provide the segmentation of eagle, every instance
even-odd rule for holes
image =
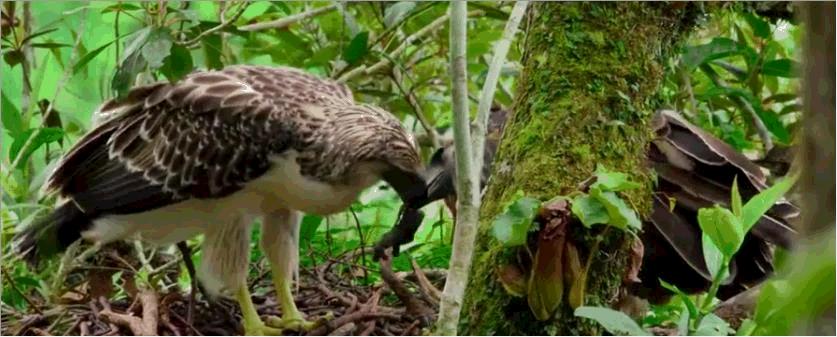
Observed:
[[[100,244],[137,237],[157,245],[169,245],[203,234],[202,259],[198,277],[209,293],[231,292],[240,303],[245,334],[280,334],[283,329],[304,330],[312,327],[295,306],[290,287],[298,264],[298,241],[301,213],[328,215],[346,209],[363,190],[384,179],[405,203],[423,198],[426,191],[419,152],[412,136],[391,113],[374,106],[355,102],[348,86],[287,67],[236,65],[213,71],[195,71],[176,83],[161,82],[132,89],[123,97],[107,101],[94,113],[101,121],[66,153],[46,183],[46,190],[58,194],[58,204],[52,213],[16,234],[17,250],[31,262],[59,252],[81,238]],[[260,247],[270,264],[282,315],[263,322],[255,310],[246,282],[251,226],[256,219],[261,219]]]
[[[760,167],[719,139],[687,121],[675,111],[659,110],[654,116],[651,124],[656,136],[650,144],[646,158],[649,167],[657,173],[657,183],[654,190],[650,217],[644,222],[641,237],[644,248],[641,268],[638,277],[640,281],[629,286],[630,293],[658,304],[666,302],[673,294],[659,282],[665,281],[690,294],[706,291],[710,286],[712,278],[704,260],[701,243],[702,237],[697,218],[697,210],[717,204],[728,206],[732,184],[737,179],[742,196],[746,200],[767,188],[766,178]],[[741,248],[731,262],[730,274],[720,288],[717,297],[726,299],[757,285],[773,273],[773,246],[790,248],[797,234],[791,223],[799,217],[799,208],[785,200],[780,200],[764,215],[746,236]],[[406,209],[417,209],[432,201],[444,199],[452,213],[456,213],[455,150],[451,143],[435,152],[423,173],[428,189],[423,198],[413,200],[417,205],[405,205]],[[494,108],[490,113],[483,168],[479,182],[483,188],[490,177],[494,156],[506,122],[508,111]],[[379,243],[378,254],[393,242],[408,243],[418,225],[418,221],[405,218],[385,236],[388,241]],[[420,213],[412,217],[421,220]]]

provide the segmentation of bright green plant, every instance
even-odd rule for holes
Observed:
[[[684,305],[678,320],[678,330],[681,335],[727,335],[733,332],[728,323],[712,313],[716,305],[714,301],[717,292],[727,275],[730,262],[739,249],[746,235],[755,224],[794,184],[796,176],[782,180],[751,198],[746,204],[742,204],[736,178],[731,193],[731,210],[718,206],[700,209],[698,213],[698,221],[703,233],[702,237],[704,258],[713,278],[709,290],[702,301],[696,301],[672,285],[662,282],[665,287],[675,293]],[[598,322],[609,331],[615,334],[646,335],[650,334],[623,313],[607,308],[582,307],[577,309],[576,315],[592,319]],[[752,321],[746,321],[740,329],[742,333],[749,334],[756,328]],[[781,289],[781,284],[772,285],[767,289]],[[767,317],[765,313],[756,317]]]

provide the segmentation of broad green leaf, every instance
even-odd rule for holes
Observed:
[[[769,23],[756,16],[751,13],[745,13],[744,17],[749,25],[753,31],[755,36],[765,39],[769,38],[771,33]]]
[[[25,166],[29,159],[32,153],[42,146],[46,144],[60,140],[64,134],[63,130],[59,128],[42,128],[40,129],[30,129],[23,132],[19,137],[14,139],[9,151],[9,161],[14,162],[19,156],[17,167],[15,168],[21,168]],[[24,150],[24,144],[25,146],[28,140],[29,144]],[[30,137],[33,140],[29,141]]]
[[[0,106],[0,116],[2,119],[3,127],[8,131],[10,136],[14,139],[18,138],[24,131],[25,126],[20,112],[11,100],[7,97],[5,92],[2,92],[2,106]]]
[[[172,40],[170,32],[167,28],[162,28],[160,29],[156,29],[149,34],[147,41],[142,47],[141,52],[149,67],[153,69],[157,69],[163,65],[163,61],[171,54],[172,44]]]
[[[147,64],[140,51],[136,51],[127,57],[118,68],[111,82],[111,87],[120,97],[127,93],[134,83],[138,74],[144,70]]]
[[[700,323],[694,334],[700,336],[726,336],[730,333],[733,332],[728,323],[719,317],[712,313],[709,313],[701,319]]]
[[[685,305],[688,311],[690,316],[695,317],[699,314],[698,308],[694,302],[689,296],[689,295],[684,292],[678,288],[674,285],[668,283],[660,279],[660,285],[664,288],[678,295],[678,296]]]
[[[496,217],[492,224],[492,232],[495,238],[508,247],[522,245],[526,243],[527,236],[535,216],[541,204],[539,200],[527,197],[522,197],[512,202],[506,209],[505,212]]]
[[[174,82],[191,72],[194,67],[192,56],[190,51],[186,48],[179,45],[175,44],[171,46],[170,55],[165,59],[160,71],[172,82]]]
[[[92,60],[104,50],[114,42],[112,41],[101,46],[87,53],[80,58],[78,62],[73,65],[73,75],[77,74]]]
[[[591,186],[599,186],[604,191],[613,191],[615,192],[632,189],[639,188],[641,184],[631,181],[626,173],[609,171],[603,165],[598,165],[595,173],[596,177],[596,182]]]
[[[607,224],[610,219],[606,208],[602,204],[592,197],[588,195],[584,195],[575,198],[572,202],[572,212],[582,223],[585,227],[589,228],[596,224]]]
[[[391,27],[402,21],[415,7],[415,2],[409,1],[402,1],[394,4],[386,8],[385,13],[384,19],[384,23],[386,27]]]
[[[148,38],[153,30],[151,26],[149,26],[132,33],[130,37],[126,40],[125,44],[125,48],[122,55],[122,59],[119,63],[123,63],[136,52],[138,52],[145,44],[148,40]]]
[[[610,219],[608,224],[621,229],[626,230],[630,229],[637,230],[641,229],[641,223],[635,211],[628,206],[615,192],[608,191],[604,192],[598,187],[591,187],[590,191],[590,195],[603,205],[607,211],[608,215]]]
[[[741,225],[745,233],[749,231],[762,216],[791,189],[799,175],[784,178],[779,181],[769,188],[752,197],[742,208]]]
[[[717,59],[723,58],[734,55],[744,55],[746,60],[757,57],[756,53],[753,49],[728,38],[721,37],[717,37],[707,44],[695,46],[687,47],[684,52],[682,59],[683,64],[690,68],[694,68],[706,62]]]
[[[350,43],[345,49],[343,57],[345,61],[351,65],[355,64],[363,58],[368,52],[368,45],[369,31],[363,31],[354,36]]]
[[[300,234],[299,238],[301,243],[301,247],[306,248],[311,242],[314,238],[318,229],[323,221],[323,217],[315,215],[306,214],[303,218],[301,222],[300,229]]]
[[[614,335],[647,336],[652,334],[642,329],[637,323],[624,313],[609,308],[584,306],[575,309],[575,316],[591,319],[597,322],[609,332]]]
[[[718,248],[710,237],[706,233],[702,233],[702,247],[704,259],[708,270],[713,278],[720,272],[722,272],[722,279],[727,277],[728,269],[723,269],[725,258],[724,253]]]
[[[775,59],[777,60],[766,61],[762,66],[761,72],[765,75],[770,76],[782,77],[787,78],[794,78],[798,77],[798,70],[800,67],[798,63],[792,60],[788,59]]]
[[[733,256],[743,242],[745,233],[742,228],[740,220],[728,209],[717,207],[712,208],[703,208],[698,211],[698,221],[701,229],[712,241],[725,257],[729,257]]]
[[[734,178],[732,187],[731,192],[731,203],[730,203],[733,214],[740,219],[742,214],[742,201],[737,182],[737,174]],[[744,231],[745,233],[748,231]]]

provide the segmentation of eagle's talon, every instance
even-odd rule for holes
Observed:
[[[249,323],[245,321],[243,324],[244,331],[244,335],[249,336],[263,336],[267,335],[272,336],[276,336],[283,335],[283,330],[266,325],[265,323],[260,321],[254,322]]]
[[[265,321],[268,326],[278,329],[281,331],[288,330],[300,332],[307,332],[323,324],[325,322],[320,320],[314,321],[309,321],[302,318],[301,314],[297,313],[296,315],[289,315],[281,318],[276,316],[268,316]]]

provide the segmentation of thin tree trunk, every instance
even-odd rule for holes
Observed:
[[[642,213],[648,210],[650,204],[651,178],[644,165],[645,151],[651,136],[647,123],[656,106],[656,92],[663,77],[667,58],[691,29],[698,14],[695,5],[683,3],[627,3],[531,3],[525,23],[527,31],[522,75],[517,84],[517,94],[513,114],[507,124],[493,167],[494,171],[480,210],[480,223],[471,277],[460,322],[466,335],[599,334],[600,330],[594,323],[575,318],[568,304],[562,304],[552,320],[537,321],[529,309],[526,298],[510,295],[498,280],[497,270],[507,264],[527,265],[528,254],[524,250],[505,248],[491,236],[492,221],[514,197],[518,190],[543,200],[569,193],[592,174],[598,164],[630,174],[634,180],[644,182],[644,187],[627,194],[628,202]],[[617,297],[632,240],[617,231],[611,231],[601,243],[590,268],[585,299],[587,305],[610,305]],[[570,228],[568,235],[578,245],[581,256],[585,259],[594,240],[592,233],[581,228]]]
[[[452,1],[450,7],[450,35],[453,109],[454,113],[454,140],[457,154],[456,175],[458,208],[452,251],[447,278],[441,299],[436,333],[440,335],[456,335],[465,287],[468,281],[468,273],[470,269],[477,223],[479,202],[478,198],[479,190],[477,171],[472,168],[473,163],[471,147],[467,84],[466,52],[467,18],[467,1]]]

